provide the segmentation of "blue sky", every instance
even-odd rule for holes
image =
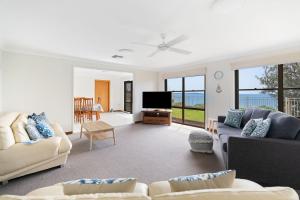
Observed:
[[[261,67],[257,67],[255,68],[251,68],[241,69],[240,72],[239,77],[240,85],[240,89],[263,88],[262,87],[259,81],[256,77],[256,75],[261,77],[264,73],[264,69]],[[185,86],[186,90],[203,90],[204,88],[204,76],[195,76],[191,77],[186,77],[185,80]],[[171,78],[173,79],[168,79],[168,90],[172,91],[176,90],[177,91],[182,89],[182,79],[180,78]]]
[[[204,76],[193,76],[191,77],[185,77],[185,89],[188,90],[204,90],[205,80]],[[178,91],[182,90],[182,78],[171,78],[173,79],[168,79],[168,90],[171,91]]]
[[[260,88],[264,87],[260,84],[260,83],[256,76],[261,76],[264,74],[264,70],[262,67],[258,67],[256,68],[251,68],[243,69],[239,70],[239,88],[242,89]]]

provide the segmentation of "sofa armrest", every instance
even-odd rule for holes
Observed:
[[[62,138],[61,144],[59,149],[59,153],[63,153],[70,152],[70,151],[72,148],[72,144],[70,140],[59,123],[55,123],[51,124],[51,125],[55,132],[56,136],[58,136]]]
[[[220,123],[224,123],[226,116],[218,116],[218,122]]]
[[[251,180],[267,186],[288,186],[296,189],[300,189],[300,183],[299,179],[300,175],[300,159],[299,155],[300,149],[300,141],[268,138],[240,137],[229,137],[228,142],[228,168],[236,170],[238,178],[243,178]]]

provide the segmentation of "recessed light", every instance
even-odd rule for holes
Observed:
[[[134,51],[132,49],[122,48],[123,49],[119,49],[118,51],[124,53],[125,52],[126,53],[130,53]]]
[[[112,58],[119,59],[123,58],[123,56],[119,55],[113,55]]]

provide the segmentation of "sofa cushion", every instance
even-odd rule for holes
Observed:
[[[251,114],[251,119],[257,119],[261,118],[266,119],[270,113],[271,112],[270,110],[260,109],[253,109],[252,116]]]
[[[171,189],[170,185],[168,181],[157,181],[159,182],[154,182],[149,185],[149,196],[152,197],[163,194],[167,193],[171,193]],[[244,179],[235,179],[233,183],[231,188],[242,189],[242,188],[247,189],[260,189],[264,188],[260,185],[252,181]]]
[[[234,170],[226,170],[228,171],[224,171],[213,173],[207,173],[195,175],[187,176],[183,176],[170,179],[169,181],[172,193],[173,192],[177,192],[191,190],[207,189],[220,188],[230,188],[232,185],[234,181],[235,177],[236,174]]]
[[[251,132],[251,137],[264,137],[266,136],[269,129],[271,123],[271,119],[268,118],[264,120],[260,119],[262,120],[258,119],[254,119],[256,120],[255,123],[256,121],[256,126],[252,133]]]
[[[246,109],[244,114],[242,118],[241,127],[242,129],[244,127],[251,118],[253,110],[254,109],[249,108],[251,109]]]
[[[63,189],[63,184],[61,183],[59,183],[51,186],[40,188],[39,188],[30,192],[25,195],[27,196],[48,196],[49,194],[54,195],[65,195]],[[148,195],[148,185],[144,183],[137,182],[135,187],[133,193],[136,193],[141,194]],[[166,180],[165,182],[168,184],[169,184]]]
[[[54,131],[50,125],[45,121],[38,121],[40,122],[36,123],[36,127],[40,134],[45,138],[53,137],[55,135]]]
[[[39,133],[39,131],[37,129],[35,124],[27,124],[25,127],[26,130],[30,139],[32,140],[36,140],[44,137]]]
[[[227,135],[236,136],[241,135],[242,130],[238,128],[234,128],[226,125],[222,123],[218,123],[218,135],[225,135],[223,134]]]
[[[60,196],[49,196],[51,195],[45,196],[26,196],[6,195],[0,196],[0,200],[151,200],[149,199],[151,198],[144,194],[132,193],[100,193],[96,194],[86,194],[67,196],[68,195]]]
[[[242,136],[250,136],[255,129],[257,125],[256,121],[254,119],[250,119],[244,127],[241,133]]]
[[[271,114],[270,112],[269,118],[271,119],[271,123],[270,128],[268,132],[267,137],[273,138],[290,139],[296,139],[297,135],[300,131],[300,120],[294,117],[281,112],[272,112]]]
[[[237,128],[240,128],[243,115],[244,115],[244,111],[240,110],[229,110],[227,113],[224,123],[226,125]]]
[[[134,178],[112,178],[108,179],[80,179],[72,181],[64,182],[63,185],[64,194],[67,195],[85,194],[100,193],[129,193],[133,192],[136,184],[136,179]]]
[[[17,144],[18,143],[26,142],[30,141],[30,139],[25,128],[25,127],[27,123],[27,115],[25,114],[20,114],[14,122],[12,123],[11,127],[13,131],[15,140]]]
[[[28,119],[32,119],[35,123],[40,123],[38,122],[44,121],[48,122],[46,115],[43,111],[42,113],[38,114],[34,113],[33,114],[28,116]]]
[[[0,161],[1,165],[0,170],[0,176],[25,168],[49,159],[56,158],[58,155],[58,150],[60,145],[61,139],[60,137],[53,137],[46,139],[42,139],[35,143],[31,144],[18,143],[5,150],[0,150]]]
[[[253,189],[235,189],[231,188],[219,189],[212,189],[198,190],[181,192],[169,193],[155,196],[151,199],[156,200],[211,200],[251,200],[255,199],[260,200],[300,200],[295,190],[291,188],[285,187],[269,187],[271,188]]]

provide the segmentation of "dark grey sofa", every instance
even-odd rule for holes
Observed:
[[[251,180],[259,183],[265,186],[289,186],[299,190],[300,188],[300,120],[296,118],[281,112],[271,112],[267,110],[253,109],[246,110],[242,120],[241,129],[230,127],[224,124],[225,116],[218,116],[218,134],[222,152],[226,167],[229,169],[235,169],[237,173],[237,177]],[[252,118],[262,118],[266,119],[267,117],[271,119],[271,126],[266,138],[244,137],[241,136],[242,127]]]

